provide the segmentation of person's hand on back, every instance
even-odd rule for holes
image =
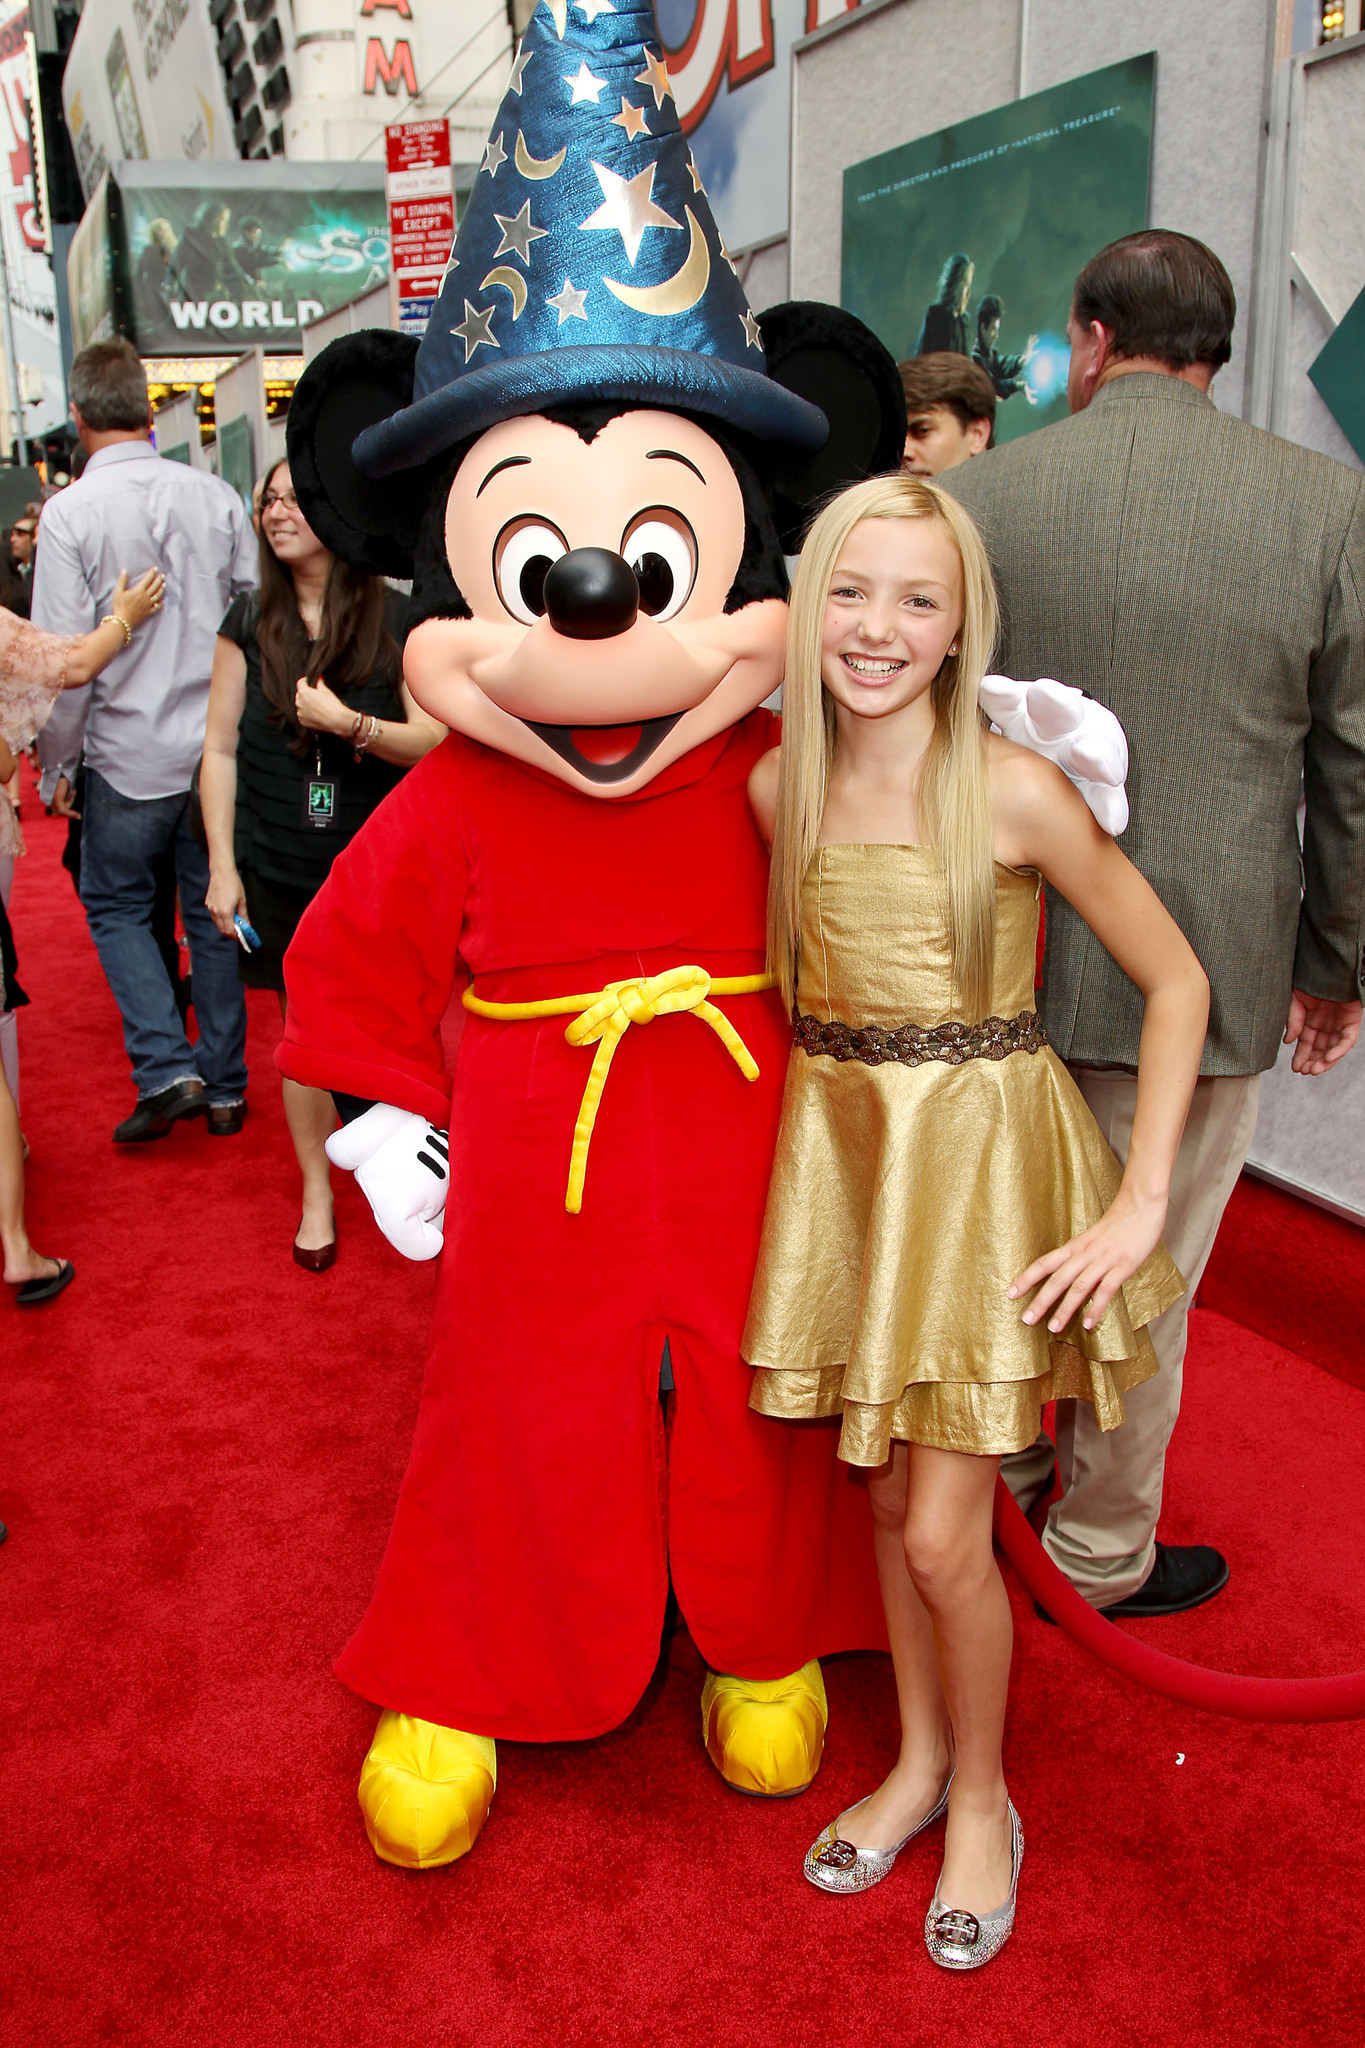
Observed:
[[[110,602],[111,613],[124,619],[130,628],[134,628],[160,609],[165,593],[165,581],[160,571],[155,568],[149,570],[134,584],[129,585],[126,571],[120,571]]]

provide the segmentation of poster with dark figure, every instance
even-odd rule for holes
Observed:
[[[105,176],[72,241],[67,266],[75,347],[117,332],[128,333],[144,354],[216,355],[257,344],[280,353],[298,352],[304,326],[386,282],[392,274],[383,165],[271,162],[265,183],[260,165],[127,163]]]
[[[918,355],[941,352],[968,353],[966,313],[975,269],[966,253],[956,252],[948,257],[939,278],[936,297],[926,309],[914,353]]]
[[[283,251],[277,247],[272,248],[265,243],[262,223],[257,219],[248,216],[241,222],[241,232],[232,252],[239,270],[254,284],[259,285],[268,269],[283,264]]]
[[[1025,348],[1018,354],[1004,354],[998,347],[1004,310],[1002,302],[995,294],[987,294],[980,300],[976,317],[976,338],[971,352],[972,358],[991,380],[998,399],[1006,399],[1022,391],[1029,403],[1036,403],[1036,397],[1027,382],[1026,372],[1040,339],[1036,333],[1029,336]]]
[[[894,148],[845,170],[843,192],[842,304],[868,323],[898,359],[938,349],[967,354],[989,375],[997,395],[996,438],[1002,442],[1067,416],[1068,322],[1072,285],[1083,264],[1105,244],[1147,226],[1155,56],[1148,52]]]

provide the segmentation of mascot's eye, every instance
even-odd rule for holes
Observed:
[[[494,575],[499,598],[512,617],[530,626],[545,613],[544,583],[552,564],[568,552],[566,541],[556,529],[542,521],[524,520],[511,523],[499,537],[494,553]]]
[[[689,523],[676,511],[660,508],[641,515],[628,530],[622,545],[622,554],[635,573],[640,589],[640,609],[659,622],[671,618],[685,605],[695,581],[697,564],[697,543]]]

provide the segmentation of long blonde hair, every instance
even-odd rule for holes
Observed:
[[[922,832],[939,853],[945,888],[956,1006],[967,1021],[978,1021],[989,1009],[994,937],[993,834],[980,686],[995,651],[999,627],[998,603],[986,552],[974,522],[954,499],[920,478],[897,474],[871,478],[840,493],[812,523],[797,569],[790,604],[783,702],[781,757],[768,905],[768,964],[790,1009],[794,999],[803,879],[817,846],[836,741],[835,707],[821,680],[822,638],[827,599],[840,554],[857,524],[869,519],[930,519],[954,542],[962,567],[964,613],[955,656],[947,656],[930,689],[936,727],[921,767],[917,792]]]

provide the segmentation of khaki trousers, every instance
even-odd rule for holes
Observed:
[[[1153,1568],[1166,1450],[1178,1416],[1189,1309],[1214,1243],[1220,1220],[1248,1154],[1256,1123],[1261,1076],[1203,1077],[1198,1079],[1173,1173],[1165,1244],[1187,1282],[1186,1294],[1148,1327],[1161,1367],[1158,1375],[1124,1395],[1127,1420],[1117,1431],[1100,1432],[1088,1402],[1057,1403],[1056,1463],[1063,1496],[1050,1510],[1042,1544],[1077,1590],[1097,1608],[1105,1608],[1140,1588]],[[1075,1067],[1073,1076],[1107,1141],[1121,1162],[1127,1160],[1136,1101],[1136,1077],[1122,1071]],[[1002,1461],[1003,1476],[1025,1509],[1050,1482],[1054,1446],[1045,1433],[1026,1450]]]

